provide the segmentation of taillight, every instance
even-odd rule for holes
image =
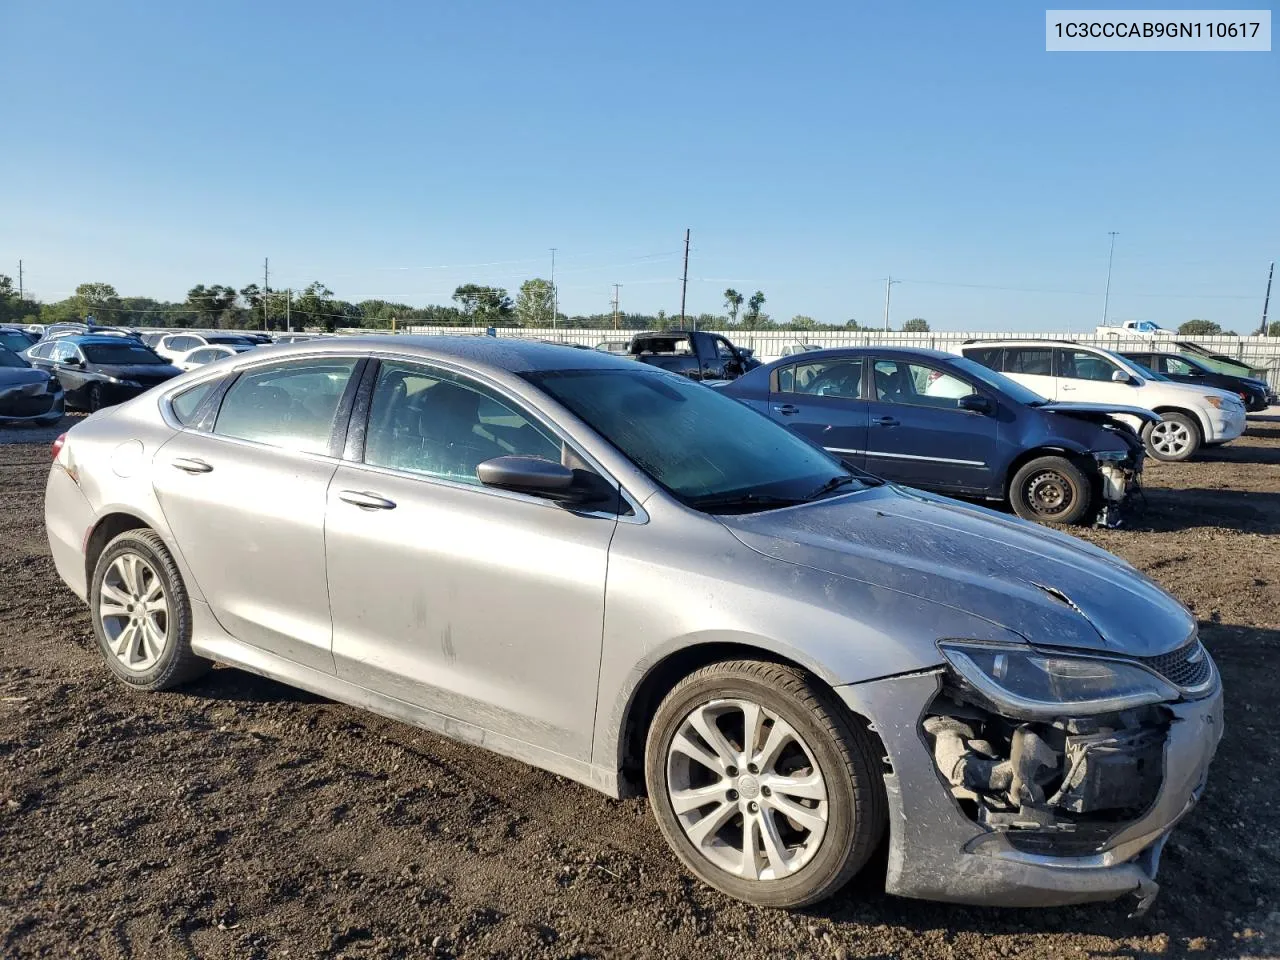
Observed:
[[[62,433],[52,443],[51,451],[52,459],[56,462],[67,438],[67,433]]]

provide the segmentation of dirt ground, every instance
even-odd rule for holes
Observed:
[[[1132,958],[1280,956],[1280,746],[1273,727],[1280,658],[1280,416],[1252,420],[1247,436],[1195,463],[1151,466],[1146,474],[1148,509],[1132,529],[1083,534],[1141,567],[1194,609],[1227,685],[1226,733],[1203,802],[1175,832],[1161,868],[1162,895],[1145,919],[1127,919],[1132,902],[1025,911],[949,907],[888,897],[865,875],[836,900],[802,913],[764,912],[727,899],[688,877],[668,852],[642,800],[616,802],[555,776],[230,669],[220,669],[180,693],[134,696],[110,679],[95,650],[86,610],[57,580],[44,539],[41,501],[50,458],[44,433],[0,433],[0,957],[672,957],[804,956],[878,958]]]

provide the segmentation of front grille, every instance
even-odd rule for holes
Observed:
[[[1212,666],[1208,655],[1198,638],[1176,650],[1162,655],[1139,659],[1149,668],[1155,671],[1177,687],[1184,689],[1192,689],[1198,687],[1208,681],[1212,673]]]

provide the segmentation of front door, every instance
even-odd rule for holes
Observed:
[[[774,374],[769,399],[769,416],[856,467],[864,467],[867,432],[867,404],[862,398],[863,361],[861,357],[845,357],[820,361],[802,362],[780,367]]]
[[[1104,355],[1090,351],[1063,347],[1055,349],[1055,367],[1057,390],[1056,399],[1060,401],[1074,401],[1111,403],[1121,406],[1144,406],[1137,396],[1137,390],[1128,373]],[[1124,377],[1123,382],[1113,379],[1118,373]]]
[[[868,405],[867,467],[873,473],[911,485],[940,490],[977,493],[988,492],[994,483],[997,429],[994,406],[984,412],[962,408],[961,399],[981,392],[968,382],[954,374],[923,363],[881,359],[873,363],[874,398]]]
[[[562,462],[562,443],[545,425],[497,389],[426,364],[384,361],[377,372],[368,409],[362,461],[340,465],[329,487],[325,539],[335,658],[339,675],[358,684],[508,738],[581,760],[589,759],[600,661],[608,549],[618,517],[579,513],[538,498],[480,486],[476,465],[502,455],[527,455]]]
[[[153,473],[156,495],[194,579],[220,625],[236,639],[306,666],[332,673],[331,630],[325,571],[324,524],[326,496],[336,465],[337,423],[348,396],[357,359],[325,356],[245,370],[227,389],[211,433],[187,428],[157,450]]]

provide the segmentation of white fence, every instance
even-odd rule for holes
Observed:
[[[760,357],[778,356],[784,346],[801,342],[821,347],[888,345],[949,351],[967,340],[1026,338],[1068,340],[1124,352],[1171,351],[1176,349],[1173,340],[1180,339],[1197,343],[1210,352],[1227,356],[1264,372],[1273,389],[1280,390],[1280,338],[1215,336],[1164,338],[1101,336],[1095,334],[938,331],[927,333],[833,330],[811,331],[729,330],[717,331],[734,343],[753,350]],[[496,336],[541,339],[592,346],[607,341],[628,340],[635,331],[600,329],[495,327]],[[466,328],[439,326],[409,326],[401,332],[417,334],[484,334],[487,328]]]

